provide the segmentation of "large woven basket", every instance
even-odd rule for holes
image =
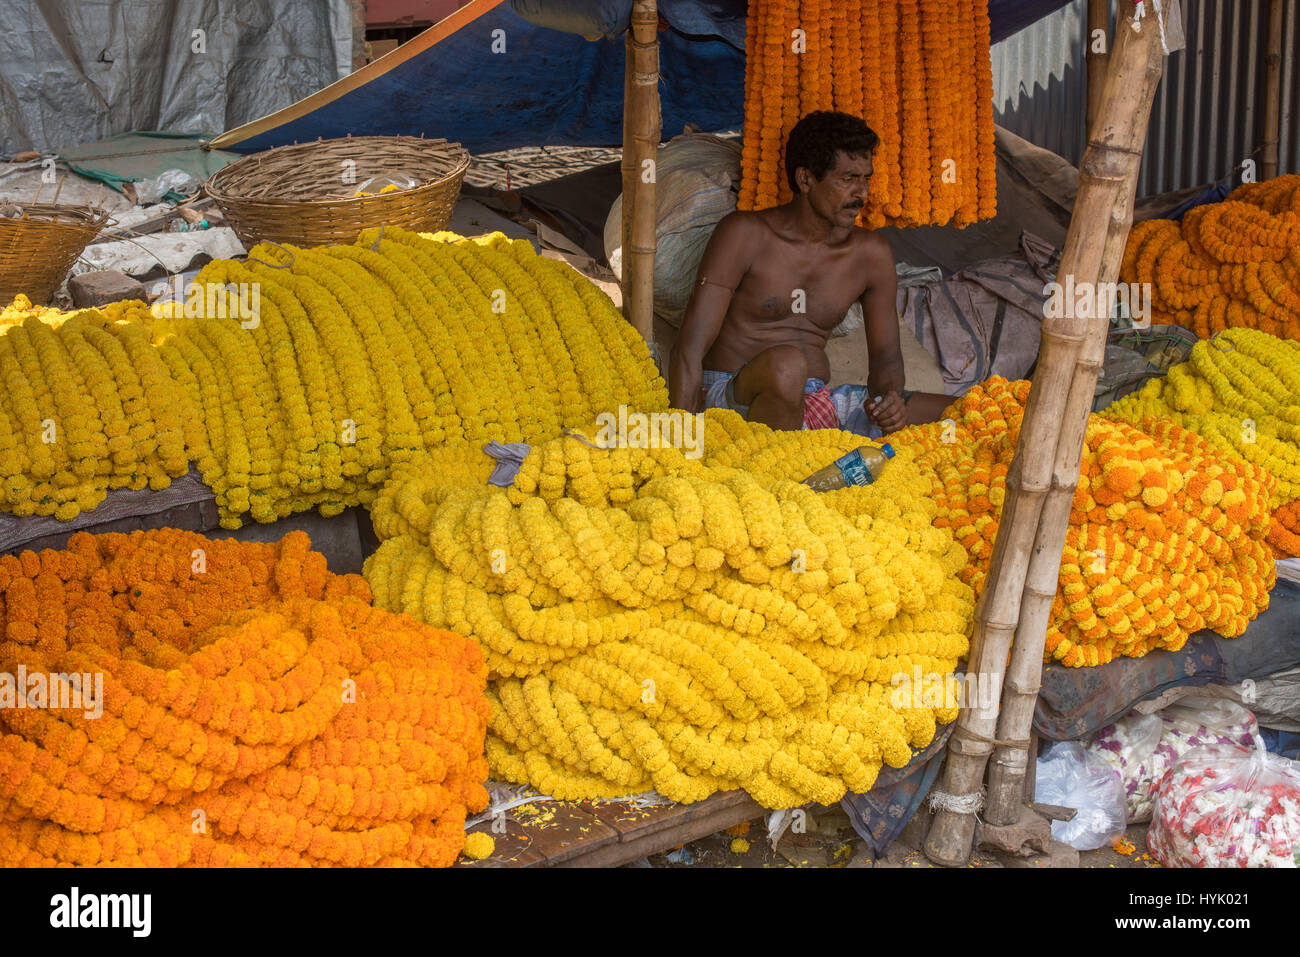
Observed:
[[[445,140],[400,136],[366,136],[317,141],[278,147],[242,158],[213,174],[204,189],[216,202],[247,249],[264,240],[306,247],[353,242],[363,229],[387,224],[422,231],[443,230],[451,217],[470,158],[463,146]],[[410,186],[384,193],[378,191],[388,185]],[[372,192],[376,195],[356,197],[358,191]]]
[[[106,211],[92,206],[25,203],[3,203],[4,212],[21,211],[17,219],[0,213],[0,307],[7,305],[20,293],[26,294],[33,303],[46,305],[63,282],[75,261],[105,226],[108,216]]]

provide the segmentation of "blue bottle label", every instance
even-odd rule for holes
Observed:
[[[839,470],[846,485],[862,486],[874,482],[874,476],[865,464],[859,451],[856,449],[836,460],[835,464]]]

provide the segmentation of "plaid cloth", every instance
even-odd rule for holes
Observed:
[[[830,389],[822,379],[810,378],[805,382],[803,425],[805,429],[841,428],[871,438],[880,438],[883,433],[861,406],[869,391],[862,385],[841,385]],[[740,403],[735,399],[734,386],[735,373],[704,370],[702,381],[702,408],[729,408],[748,418],[749,406]]]

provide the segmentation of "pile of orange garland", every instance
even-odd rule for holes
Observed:
[[[947,4],[918,0],[753,0],[748,7],[745,110],[740,209],[762,209],[790,200],[791,193],[780,160],[788,134],[801,117],[813,111],[833,109],[861,117],[880,136],[868,200],[859,221],[870,229],[885,225],[966,225],[996,215],[996,193],[990,31],[987,0],[956,0]]]
[[[1046,647],[1051,656],[1067,666],[1092,666],[1121,657],[1140,657],[1154,648],[1180,649],[1192,632],[1206,628],[1234,638],[1265,608],[1277,572],[1265,539],[1270,527],[1269,498],[1276,480],[1266,471],[1222,451],[1166,419],[1147,419],[1135,425],[1093,416],[1089,426]],[[1030,384],[996,377],[971,390],[948,410],[949,420],[907,429],[890,437],[902,460],[913,459],[930,478],[939,509],[934,525],[949,528],[973,560],[962,576],[979,591],[987,572],[1005,494],[1005,478],[1014,453]]]
[[[1132,227],[1121,268],[1121,281],[1152,284],[1152,322],[1178,324],[1192,329],[1203,339],[1225,329],[1253,328],[1284,338],[1300,338],[1300,174],[1240,186],[1225,201],[1196,207],[1186,214],[1181,223],[1163,219],[1147,220]]]
[[[22,700],[0,709],[0,866],[77,865],[212,866],[365,865],[448,866],[463,848],[466,811],[485,808],[486,665],[479,647],[465,639],[371,607],[369,588],[360,577],[330,575],[302,531],[271,545],[210,540],[194,533],[164,530],[131,534],[73,535],[67,549],[0,557],[0,672],[11,681],[0,690],[14,696],[14,676],[23,676]],[[77,675],[75,685],[59,681],[59,675]]]

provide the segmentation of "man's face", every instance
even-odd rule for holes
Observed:
[[[805,168],[799,175],[806,178],[806,192],[813,209],[823,217],[841,226],[852,225],[867,199],[869,183],[873,168],[871,154],[847,154],[838,150],[835,155],[835,164],[820,180]]]

